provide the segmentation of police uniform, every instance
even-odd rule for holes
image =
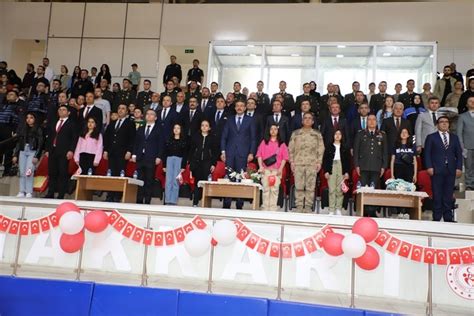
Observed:
[[[123,104],[127,105],[127,108],[131,103],[135,104],[136,100],[137,92],[134,90],[123,90],[125,89],[121,90],[116,94],[114,102],[112,107],[111,110],[112,113],[116,113],[119,105]]]
[[[182,78],[182,72],[181,67],[179,64],[175,63],[176,64],[170,64],[166,66],[165,72],[163,76],[163,83],[166,84],[168,80],[171,80],[173,76],[178,78],[178,82],[181,82]]]
[[[298,212],[312,212],[317,173],[316,170],[316,164],[322,165],[323,157],[325,148],[322,136],[320,132],[311,128],[309,129],[302,128],[293,132],[289,144],[289,163],[294,166],[295,191],[295,201]]]
[[[388,161],[388,151],[386,134],[382,131],[376,130],[372,132],[367,129],[358,132],[355,138],[353,149],[354,159],[354,166],[360,168],[360,181],[362,186],[374,184],[375,188],[379,188],[380,177],[381,169],[387,169]],[[368,214],[374,216],[375,216],[374,210],[367,208]]]
[[[202,79],[203,76],[204,78],[204,73],[202,69],[192,67],[194,68],[189,69],[187,76],[188,76],[188,82],[194,80],[197,82],[201,83]]]
[[[142,109],[147,105],[151,104],[151,99],[152,95],[154,92],[150,90],[148,91],[141,91],[137,94],[136,101],[136,106]]]

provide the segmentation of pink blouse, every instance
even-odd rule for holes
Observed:
[[[100,133],[98,139],[92,138],[88,135],[86,135],[85,138],[81,137],[80,136],[74,153],[74,160],[79,163],[79,158],[81,153],[85,153],[94,154],[95,156],[94,160],[94,164],[99,164],[102,156],[103,150],[103,141],[102,136]]]
[[[264,166],[269,169],[276,169],[280,168],[282,160],[288,161],[288,149],[285,143],[282,143],[278,148],[278,141],[274,141],[270,140],[267,145],[263,140],[260,144],[257,151],[256,158],[260,157],[264,160],[270,157],[275,154],[277,154],[277,159],[276,163],[268,167]]]

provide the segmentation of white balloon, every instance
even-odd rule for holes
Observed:
[[[223,219],[225,220],[221,220],[217,221],[213,227],[212,233],[212,237],[217,241],[218,245],[221,245],[226,246],[231,244],[235,241],[237,233],[237,229],[235,224],[232,221]]]
[[[77,234],[83,230],[84,228],[84,218],[81,213],[73,211],[71,211],[64,213],[61,217],[59,222],[59,226],[62,232],[66,234],[73,235]]]
[[[342,242],[342,249],[344,253],[345,256],[355,259],[360,257],[365,253],[367,245],[363,237],[358,234],[350,234],[346,236],[345,236]]]
[[[193,257],[199,257],[205,254],[209,251],[211,244],[211,234],[206,230],[202,230],[198,229],[190,232],[185,236],[184,246],[188,253]]]

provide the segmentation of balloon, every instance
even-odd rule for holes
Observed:
[[[211,244],[211,236],[209,232],[205,230],[193,230],[187,234],[184,242],[184,246],[188,253],[193,257],[199,257],[207,253],[210,248]]]
[[[71,202],[64,202],[59,205],[58,205],[56,209],[56,213],[58,220],[62,217],[63,214],[70,211],[79,212],[80,212],[80,210],[78,206]]]
[[[63,214],[59,221],[59,226],[62,232],[69,235],[73,235],[77,234],[83,230],[84,226],[84,219],[81,213],[73,212],[68,212],[64,214]]]
[[[63,251],[67,253],[73,253],[79,251],[82,247],[85,241],[85,235],[83,230],[79,233],[74,235],[62,234],[60,238],[60,246]]]
[[[378,253],[375,248],[367,244],[367,248],[365,253],[360,257],[356,259],[355,258],[355,263],[361,268],[365,270],[372,270],[378,267],[380,260],[379,254]]]
[[[342,242],[344,238],[344,235],[337,233],[329,233],[323,240],[323,247],[324,249],[329,255],[336,256],[343,254],[342,246]]]
[[[271,188],[272,187],[275,185],[276,181],[276,176],[274,175],[270,175],[268,178],[268,184]]]
[[[364,217],[359,219],[354,223],[352,230],[352,233],[357,234],[358,234],[364,238],[366,242],[370,242],[373,241],[376,237],[378,233],[378,226],[377,222],[373,219],[368,217]]]
[[[342,249],[344,253],[344,255],[350,258],[356,258],[360,257],[365,253],[366,249],[366,243],[363,237],[357,234],[350,234],[346,236],[345,236],[342,242]]]
[[[235,224],[232,221],[224,219],[225,220],[220,220],[215,223],[212,230],[212,237],[216,240],[218,244],[225,246],[232,244],[235,241],[237,233],[237,229]]]
[[[107,227],[109,223],[109,219],[107,215],[104,211],[99,210],[95,210],[90,212],[86,215],[84,220],[85,224],[85,228],[91,232],[95,233],[99,233],[105,230]]]

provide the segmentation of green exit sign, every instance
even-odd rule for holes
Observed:
[[[188,54],[193,54],[194,53],[194,49],[185,49],[185,53]]]

